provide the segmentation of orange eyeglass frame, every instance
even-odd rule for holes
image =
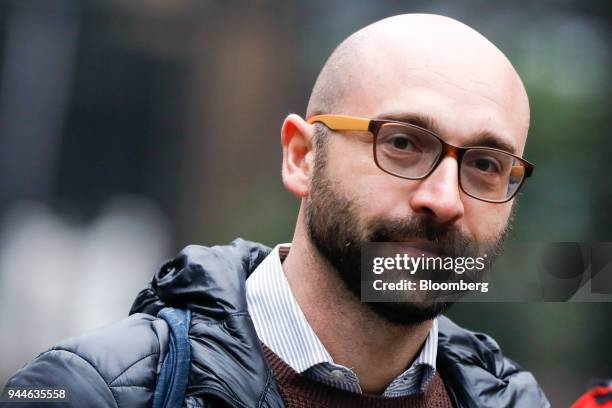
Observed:
[[[308,123],[313,124],[318,121],[323,124],[331,130],[340,131],[364,131],[372,133],[376,139],[379,130],[385,124],[397,124],[409,127],[413,127],[434,137],[442,144],[443,149],[438,160],[432,167],[428,173],[421,177],[415,178],[411,178],[390,172],[381,167],[374,151],[374,160],[377,166],[383,171],[397,177],[414,180],[423,179],[433,172],[441,160],[445,157],[449,155],[460,161],[466,151],[470,149],[483,149],[497,151],[511,156],[518,160],[522,164],[512,166],[511,173],[516,176],[522,176],[521,183],[517,188],[514,194],[502,201],[493,201],[480,198],[467,193],[469,195],[480,200],[497,203],[502,203],[511,200],[518,192],[528,177],[532,175],[535,165],[526,160],[521,157],[504,150],[491,147],[479,146],[460,147],[449,144],[436,134],[427,129],[421,127],[410,123],[394,120],[378,120],[345,115],[329,114],[322,114],[313,116],[307,119]]]

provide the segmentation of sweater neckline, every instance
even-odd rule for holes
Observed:
[[[341,408],[347,407],[364,408],[368,407],[389,408],[403,408],[450,407],[450,401],[442,380],[437,371],[425,391],[406,396],[386,396],[370,394],[359,394],[336,388],[310,378],[296,371],[262,343],[260,343],[271,370],[280,388],[284,398],[300,398],[306,401],[327,401],[323,406],[330,406]],[[433,399],[447,400],[449,405],[443,404],[432,404]],[[442,392],[442,396],[436,395]]]

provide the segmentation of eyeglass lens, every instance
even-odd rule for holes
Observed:
[[[375,156],[378,166],[385,171],[398,176],[413,179],[419,179],[428,175],[437,162],[443,150],[443,145],[441,141],[429,133],[413,127],[393,124],[384,124],[379,130],[376,141],[375,150]],[[471,196],[488,201],[505,201],[514,195],[521,184],[525,174],[525,169],[522,162],[510,154],[484,148],[472,148],[466,151],[461,161],[459,173],[459,182],[463,190]]]

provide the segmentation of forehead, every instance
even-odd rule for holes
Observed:
[[[368,58],[362,58],[360,63],[349,67],[349,77],[353,78],[342,103],[345,113],[373,118],[389,117],[390,112],[397,116],[424,116],[430,118],[435,124],[437,132],[449,143],[466,146],[483,133],[495,134],[514,146],[517,153],[522,154],[529,125],[529,105],[522,83],[513,68],[501,53],[455,52],[443,52],[421,48],[402,48],[405,52],[380,47],[367,49]]]

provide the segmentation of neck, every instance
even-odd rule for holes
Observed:
[[[415,325],[403,325],[390,323],[377,315],[345,288],[337,273],[312,245],[303,227],[304,223],[299,218],[291,249],[283,264],[283,268],[292,291],[308,322],[336,363],[349,367],[357,374],[363,393],[381,394],[393,380],[409,367],[418,354],[427,337],[432,324],[431,320]]]

